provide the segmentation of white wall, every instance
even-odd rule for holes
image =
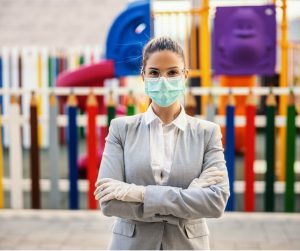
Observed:
[[[83,45],[104,45],[108,30],[114,19],[127,5],[127,0],[0,0],[0,47],[7,46],[54,46],[59,47]]]

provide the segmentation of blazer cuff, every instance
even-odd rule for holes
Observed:
[[[151,185],[149,185],[145,187],[144,201],[143,207],[144,207],[143,217],[147,218],[150,217],[161,217],[163,222],[169,223],[175,225],[179,225],[179,218],[175,216],[168,214],[164,213],[163,207],[163,203],[166,199],[164,195],[165,193],[169,188],[165,186]]]
[[[160,186],[150,185],[149,185],[145,187],[144,199],[144,203],[143,207],[144,207],[143,217],[148,218],[146,217],[151,217],[159,215],[159,210],[158,206],[159,204],[157,203],[159,199],[159,192],[157,188]]]
[[[168,204],[167,197],[170,187],[166,186],[153,185],[149,185],[145,187],[144,202],[144,217],[151,217],[157,215],[157,214],[162,215],[168,215],[168,213],[165,209],[167,204]]]

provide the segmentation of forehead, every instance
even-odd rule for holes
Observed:
[[[164,50],[162,51],[158,51],[150,54],[146,63],[146,68],[151,68],[166,69],[172,67],[177,67],[182,68],[184,65],[182,58],[176,53],[168,50]]]

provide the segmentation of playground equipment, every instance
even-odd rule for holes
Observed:
[[[137,75],[140,73],[141,57],[143,47],[150,37],[150,1],[137,1],[128,4],[127,9],[118,16],[112,25],[108,34],[106,44],[106,58],[99,63],[83,67],[80,69],[72,71],[67,71],[58,76],[57,83],[57,87],[72,87],[85,86],[89,87],[94,86],[103,87],[105,79],[118,78],[131,75]],[[104,138],[106,134],[106,128],[101,128],[101,139],[100,148],[97,153],[97,166],[99,166],[104,144]],[[98,99],[99,114],[105,114],[105,107],[103,98],[101,95]],[[87,167],[86,156],[82,156],[78,162],[80,170],[84,170]],[[82,96],[79,100],[79,109],[84,110],[86,101],[86,97]]]
[[[132,22],[129,15],[121,14],[112,27],[107,39],[106,58],[99,61],[99,55],[94,55],[92,64],[83,65],[83,54],[77,53],[75,63],[69,62],[64,51],[46,53],[42,50],[21,49],[21,56],[16,49],[5,48],[0,61],[0,87],[0,100],[3,106],[3,115],[0,121],[3,126],[3,146],[9,147],[11,179],[3,179],[1,169],[2,144],[0,148],[0,203],[3,198],[3,190],[9,190],[11,194],[11,207],[20,208],[24,207],[22,193],[23,189],[33,191],[28,184],[41,184],[40,191],[48,191],[51,185],[51,207],[59,208],[60,191],[69,191],[69,207],[73,209],[81,208],[78,202],[79,191],[89,192],[88,207],[92,209],[96,207],[91,194],[93,184],[101,155],[107,127],[111,119],[118,114],[117,110],[122,108],[125,113],[123,100],[118,98],[113,101],[109,88],[103,86],[105,79],[118,78],[123,83],[126,76],[139,74],[141,48],[151,35],[150,6],[148,2],[130,4],[128,10],[134,17]],[[254,87],[255,79],[254,74],[262,74],[263,67],[237,76],[237,73],[219,72],[222,76],[217,79],[221,87],[211,86],[210,55],[208,21],[209,1],[202,1],[204,5],[200,8],[175,12],[169,11],[152,11],[154,25],[163,16],[177,16],[185,25],[184,32],[176,35],[184,45],[191,74],[202,87],[190,87],[190,95],[201,97],[202,115],[194,114],[195,101],[190,103],[191,114],[197,117],[213,120],[223,127],[225,154],[230,176],[232,195],[227,210],[236,210],[235,193],[245,193],[245,211],[255,211],[255,194],[264,193],[265,211],[275,211],[274,195],[278,193],[285,194],[285,211],[295,211],[295,196],[299,196],[299,188],[293,168],[296,162],[295,155],[295,128],[300,126],[300,120],[296,113],[296,103],[300,90],[294,85],[299,84],[299,69],[300,47],[298,43],[288,44],[286,38],[286,22],[282,27],[282,40],[279,45],[282,50],[281,84],[279,88]],[[32,151],[32,160],[38,160],[37,142],[46,149],[49,145],[51,171],[49,180],[42,179],[37,175],[25,181],[22,175],[22,145]],[[266,154],[263,158],[267,171],[263,182],[255,180],[255,163],[260,160],[255,159],[255,134],[257,128],[264,128],[266,132]],[[57,162],[60,143],[54,140],[62,135],[67,137],[69,176],[67,180],[60,179]],[[236,180],[234,150],[243,146],[245,155],[245,181]],[[77,153],[78,141],[75,135],[80,128],[86,129],[89,152],[93,155],[78,159]],[[256,115],[254,98],[247,101],[245,97],[248,96],[267,97],[267,115]],[[284,161],[280,158],[281,167],[275,173],[276,156],[275,149],[275,141],[280,142],[280,156],[291,153]],[[263,47],[270,55],[265,74],[273,67],[275,41],[270,51],[267,41]],[[28,122],[32,88],[36,91],[35,112],[31,114],[33,119]],[[77,172],[78,164],[87,170],[87,180],[78,180]],[[131,91],[121,84],[114,94],[121,98]],[[286,132],[287,137],[277,139],[274,133],[279,128]],[[34,148],[30,142],[30,131],[35,132],[38,127]],[[287,55],[292,52],[293,58],[289,65],[293,71],[287,71]],[[56,97],[67,102],[65,111],[56,101]],[[240,54],[234,51],[233,63],[241,62]],[[288,82],[288,73],[293,74],[290,88],[286,88]],[[260,61],[261,47],[252,59]],[[101,128],[100,146],[97,145],[99,137],[95,128]],[[251,34],[241,32],[241,36],[251,40]],[[285,1],[282,2],[283,20],[285,19]],[[76,65],[77,69],[66,70],[68,65]],[[77,114],[78,110],[85,110],[87,115]],[[279,97],[279,104],[274,103],[274,96]],[[240,63],[239,74],[241,74],[244,65]],[[241,135],[249,135],[243,143]],[[242,49],[251,50],[251,46],[242,46]],[[197,25],[196,19],[201,19],[201,27]],[[131,108],[128,108],[128,114],[133,114],[131,101]],[[247,59],[252,56],[249,51],[245,54]],[[291,90],[293,91],[287,104],[287,97]],[[272,41],[260,36],[258,40]],[[288,176],[284,184],[282,174]],[[222,102],[221,106],[216,102],[215,97]],[[264,6],[264,10],[275,8]],[[61,130],[54,130],[57,124]],[[275,114],[278,106],[280,113]],[[210,102],[206,107],[206,99]],[[215,113],[219,106],[219,114]],[[51,95],[50,106],[48,99]],[[122,32],[127,29],[131,32]],[[105,103],[105,98],[110,101]],[[19,128],[23,129],[22,135]],[[18,82],[19,76],[22,81]],[[113,31],[119,29],[118,33]]]
[[[237,86],[244,87],[251,87],[255,86],[255,74],[262,75],[272,75],[275,73],[276,53],[276,13],[274,5],[265,5],[261,6],[246,6],[224,7],[217,7],[214,23],[213,36],[213,64],[214,74],[220,75],[220,86],[229,87]],[[235,139],[236,143],[236,150],[244,153],[245,143],[243,128],[235,128],[236,137]],[[240,96],[237,100],[236,114],[241,115],[245,115],[246,101],[246,97]],[[226,97],[222,97],[220,101],[219,110],[220,115],[225,113]]]

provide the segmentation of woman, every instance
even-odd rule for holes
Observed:
[[[185,63],[183,51],[178,43],[167,37],[160,37],[151,40],[145,47],[143,53],[142,77],[145,84],[145,92],[153,101],[145,113],[127,117],[115,118],[111,123],[100,167],[98,180],[96,184],[95,197],[100,203],[103,214],[107,216],[117,216],[113,226],[113,235],[109,249],[209,249],[208,229],[204,218],[211,217],[220,217],[224,211],[229,195],[228,177],[226,168],[221,140],[222,136],[218,124],[188,116],[177,99],[183,94],[188,73]]]

